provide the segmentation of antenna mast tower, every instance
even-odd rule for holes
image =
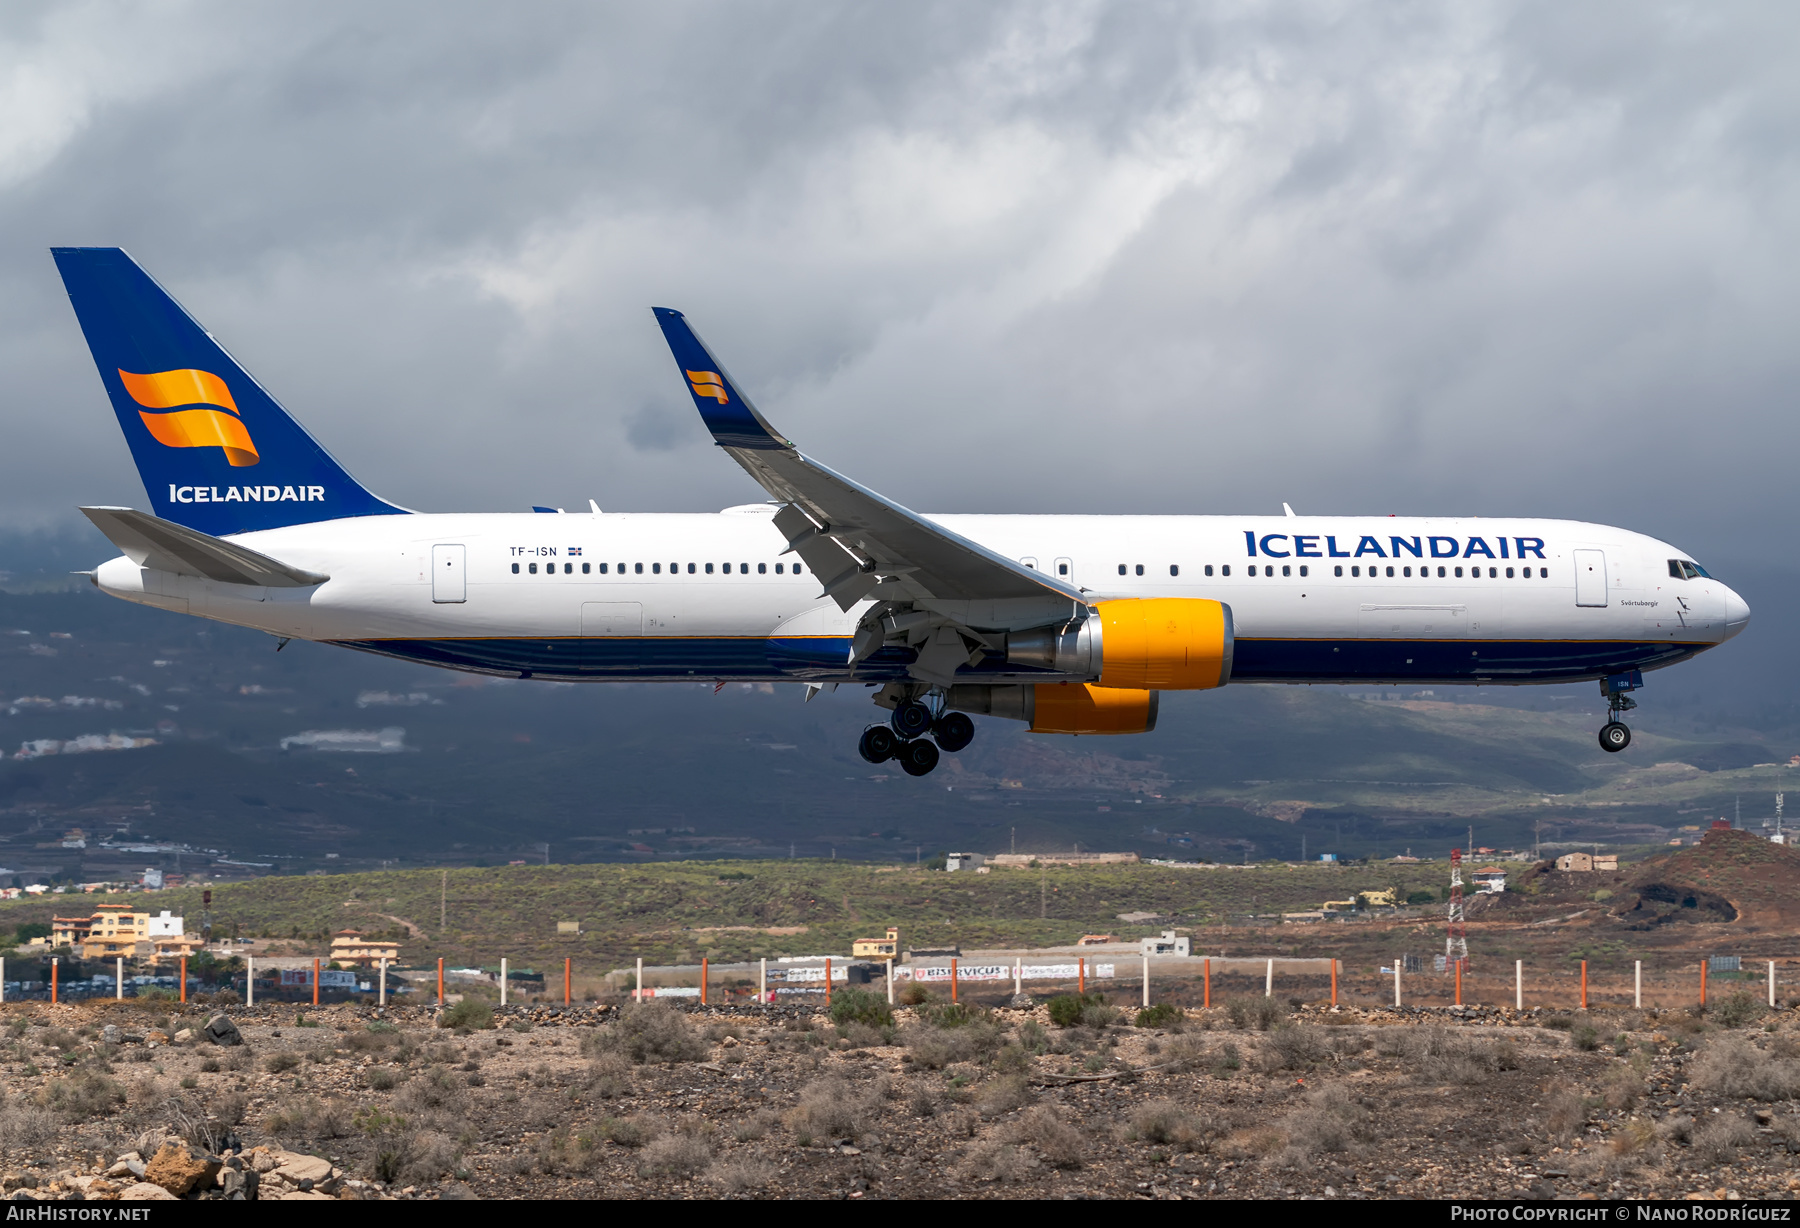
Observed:
[[[1461,870],[1462,850],[1453,848],[1451,855],[1450,892],[1447,925],[1446,954],[1446,971],[1453,970],[1459,961],[1467,968],[1468,955]]]

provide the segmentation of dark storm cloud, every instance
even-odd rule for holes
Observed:
[[[123,243],[375,489],[415,508],[710,508],[756,496],[693,422],[647,307],[681,306],[779,426],[824,460],[915,506],[941,510],[1278,511],[1537,512],[1627,523],[1712,553],[1776,552],[1793,517],[1796,146],[1800,99],[1791,66],[1799,17],[1778,6],[1610,5],[633,5],[437,5],[49,5],[0,15],[0,359],[10,446],[0,453],[0,514],[17,523],[62,517],[75,502],[142,500],[45,250],[52,243]]]

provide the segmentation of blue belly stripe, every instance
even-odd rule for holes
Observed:
[[[904,681],[915,654],[908,648],[885,648],[850,671],[848,637],[566,637],[335,640],[341,646],[461,671],[568,681]],[[1327,640],[1238,639],[1234,651],[1233,683],[1465,683],[1524,684],[1580,681],[1636,669],[1655,669],[1686,660],[1713,645],[1623,641]],[[1001,671],[1001,664],[991,659],[959,672],[959,678],[975,684]]]

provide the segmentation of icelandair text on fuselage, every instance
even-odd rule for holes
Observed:
[[[1388,535],[1386,549],[1375,535],[1361,535],[1353,549],[1340,549],[1337,535],[1317,535],[1273,533],[1258,535],[1255,531],[1245,530],[1248,557],[1266,556],[1276,558],[1400,558],[1404,556],[1440,558],[1545,558],[1543,539],[1536,537],[1495,537],[1491,545],[1485,537],[1415,536]]]
[[[1549,1223],[1664,1222],[1714,1223],[1749,1222],[1791,1223],[1790,1207],[1742,1202],[1714,1203],[1634,1203],[1613,1205],[1538,1205],[1524,1204],[1502,1205],[1453,1203],[1450,1208],[1452,1221]]]
[[[218,487],[178,486],[171,484],[169,498],[171,502],[187,503],[232,502],[324,501],[324,486],[228,486],[222,496]]]

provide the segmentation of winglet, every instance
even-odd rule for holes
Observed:
[[[755,449],[791,449],[793,445],[777,433],[742,392],[688,324],[682,312],[665,308],[652,308],[702,419],[719,446]]]

